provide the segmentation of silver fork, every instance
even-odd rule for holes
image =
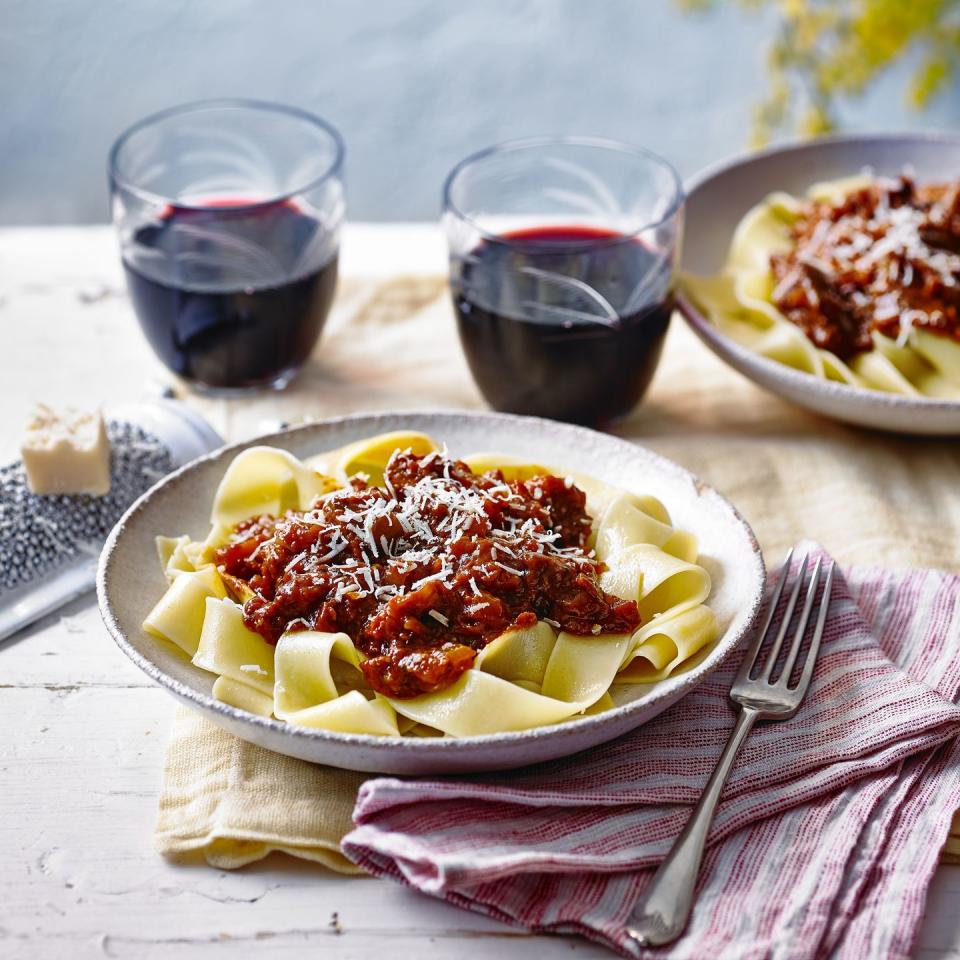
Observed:
[[[800,652],[823,573],[821,559],[816,560],[790,647],[776,682],[772,682],[772,674],[792,622],[807,570],[808,558],[803,558],[798,575],[794,578],[776,636],[766,653],[763,667],[758,662],[769,635],[786,584],[790,581],[792,550],[788,554],[769,604],[763,628],[757,634],[744,657],[729,694],[739,709],[736,724],[698,803],[686,825],[632,912],[627,928],[628,934],[642,946],[659,946],[676,940],[684,930],[691,912],[694,890],[707,836],[718,800],[738,752],[757,720],[787,720],[796,713],[808,688],[813,671],[828,611],[834,571],[832,562],[826,570],[817,619],[798,682],[793,688],[788,685]]]

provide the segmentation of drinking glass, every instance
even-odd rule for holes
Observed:
[[[118,233],[129,293],[141,327],[157,356],[174,373],[202,392],[225,393],[286,385],[305,361],[319,337],[335,292],[340,228],[344,217],[343,142],[334,126],[300,109],[250,100],[220,100],[187,104],[150,116],[124,132],[112,148],[108,162],[113,216]]]
[[[520,140],[480,151],[459,163],[445,180],[443,220],[450,251],[450,282],[460,338],[473,376],[485,399],[497,410],[548,417],[603,427],[627,415],[646,391],[659,359],[672,309],[673,277],[682,226],[684,195],[677,173],[664,159],[644,149],[602,139],[569,137]]]

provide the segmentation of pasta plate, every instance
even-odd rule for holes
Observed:
[[[135,504],[111,534],[101,560],[97,587],[104,621],[120,647],[144,671],[181,701],[236,735],[283,754],[350,769],[394,773],[434,773],[511,768],[571,754],[624,734],[667,708],[721,663],[749,628],[762,598],[764,572],[761,554],[750,529],[729,503],[680,467],[624,440],[563,424],[498,414],[413,413],[361,415],[308,425],[215,452],[172,474]],[[223,701],[223,678],[201,668],[141,628],[168,584],[156,560],[155,537],[181,531],[200,542],[209,530],[210,505],[229,464],[245,449],[266,445],[314,463],[327,451],[393,431],[426,433],[446,443],[453,458],[486,450],[579,475],[588,472],[609,485],[656,498],[666,505],[677,528],[694,533],[699,543],[699,560],[713,582],[708,602],[719,626],[719,636],[679,672],[652,682],[615,685],[603,712],[507,732],[437,737],[389,737],[288,724],[243,708],[244,700]]]
[[[690,277],[710,277],[722,269],[739,225],[766,197],[790,195],[802,197],[815,185],[861,177],[896,177],[907,169],[915,175],[917,183],[952,181],[960,163],[960,136],[916,133],[867,136],[838,136],[763,151],[709,168],[688,182],[687,236],[682,267]],[[960,434],[960,399],[892,391],[910,386],[902,382],[883,387],[883,379],[897,378],[897,372],[879,353],[864,355],[882,376],[852,376],[846,368],[825,375],[796,368],[810,363],[772,356],[788,352],[783,344],[771,346],[767,357],[714,325],[691,295],[683,292],[678,297],[678,307],[697,336],[724,361],[765,389],[815,412],[845,422],[886,431],[930,435]],[[827,353],[810,349],[802,335],[784,321],[781,330],[793,353],[799,345],[818,368],[822,356],[828,366],[844,367]],[[842,380],[879,382],[880,389]]]

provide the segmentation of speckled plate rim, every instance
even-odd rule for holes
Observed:
[[[819,149],[833,145],[849,145],[853,144],[878,145],[896,141],[917,141],[949,144],[960,146],[960,133],[943,130],[902,130],[868,133],[834,133],[801,140],[791,140],[751,150],[744,150],[709,164],[684,179],[684,193],[687,198],[697,189],[707,182],[735,167],[742,166],[749,162],[760,161],[788,153],[805,152],[815,152]]]
[[[723,358],[724,351],[745,366],[760,371],[773,380],[780,380],[799,391],[817,394],[824,398],[838,401],[855,400],[866,406],[930,413],[955,414],[958,419],[957,431],[960,432],[960,401],[930,397],[895,394],[821,378],[813,374],[786,365],[750,350],[725,335],[681,292],[676,297],[677,306],[687,323],[706,344]],[[900,132],[865,134],[834,134],[810,140],[773,145],[756,151],[746,151],[707,166],[684,181],[684,191],[688,199],[697,191],[733,169],[765,161],[791,153],[812,152],[835,145],[859,145],[880,147],[886,143],[914,140],[920,142],[960,145],[960,135],[945,131],[904,131]],[[758,195],[753,202],[757,203],[764,198]]]
[[[471,419],[489,424],[491,436],[496,437],[496,429],[524,424],[591,435],[593,430],[538,418],[496,413],[413,409],[401,411],[359,413],[316,421],[228,445],[196,459],[167,476],[135,501],[113,528],[102,550],[97,573],[97,596],[103,622],[117,645],[145,674],[185,702],[229,720],[299,740],[323,742],[382,750],[440,754],[470,752],[543,739],[580,738],[585,729],[598,731],[662,701],[675,702],[716,669],[736,649],[757,618],[765,596],[766,573],[761,549],[749,524],[727,499],[680,465],[641,446],[610,434],[605,436],[612,441],[629,445],[634,454],[680,482],[692,484],[700,497],[706,499],[744,531],[750,545],[753,568],[752,591],[744,609],[706,657],[668,686],[658,684],[649,695],[595,716],[520,731],[458,738],[387,738],[363,734],[351,734],[296,727],[271,718],[255,715],[224,703],[171,677],[130,643],[117,619],[111,598],[110,577],[115,549],[131,519],[149,509],[157,492],[177,485],[185,475],[209,462],[229,457],[251,446],[274,443],[282,447],[284,440],[294,434],[360,422],[370,423],[370,436],[378,432],[377,420],[412,417]]]

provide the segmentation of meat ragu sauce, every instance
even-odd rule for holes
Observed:
[[[285,630],[344,631],[367,658],[360,666],[371,689],[395,698],[409,698],[446,688],[473,664],[477,652],[511,625],[531,626],[540,618],[577,635],[630,632],[640,624],[637,603],[606,594],[597,581],[603,567],[585,547],[591,530],[583,492],[569,481],[549,475],[507,483],[498,471],[476,476],[465,464],[434,453],[419,458],[408,451],[393,456],[386,469],[383,489],[359,481],[316,502],[312,510],[249,520],[236,526],[229,544],[217,550],[216,563],[236,598],[245,599],[244,616],[247,626],[274,645]]]
[[[808,201],[792,230],[794,246],[789,252],[770,257],[775,286],[772,298],[778,309],[819,347],[831,351],[844,360],[873,349],[871,332],[875,330],[903,344],[913,327],[960,341],[960,285],[960,182],[919,187],[906,175],[879,181],[849,194],[837,204]]]

